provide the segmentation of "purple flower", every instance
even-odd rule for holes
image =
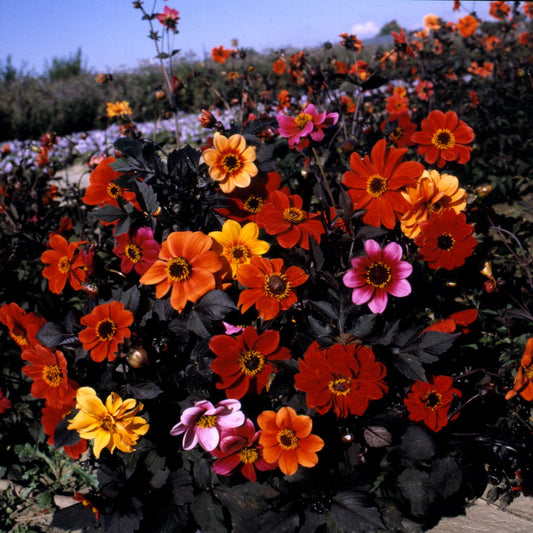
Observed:
[[[245,421],[245,415],[240,411],[241,405],[239,401],[232,399],[228,399],[220,402],[215,406],[210,402],[206,400],[195,402],[194,407],[186,408],[181,417],[180,422],[171,429],[170,434],[176,436],[184,433],[183,442],[183,449],[188,450],[194,448],[198,443],[205,451],[212,451],[218,446],[222,430],[241,426]]]
[[[382,250],[376,241],[369,239],[364,244],[366,256],[351,259],[352,268],[343,277],[343,281],[346,286],[353,289],[352,300],[354,304],[359,305],[367,303],[370,310],[374,313],[381,313],[385,310],[388,300],[388,294],[398,297],[407,296],[411,291],[411,286],[406,279],[412,272],[412,266],[407,262],[401,261],[402,249],[397,243],[390,243]]]

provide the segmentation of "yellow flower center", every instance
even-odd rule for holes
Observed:
[[[438,248],[444,251],[449,251],[453,248],[455,244],[455,240],[452,235],[447,233],[442,233],[437,239],[437,244]]]
[[[260,195],[252,194],[243,202],[245,210],[253,214],[260,212],[263,206],[264,202],[263,198]]]
[[[230,249],[228,254],[231,261],[239,264],[246,263],[250,257],[250,250],[245,245],[237,244]]]
[[[431,140],[432,144],[439,150],[446,150],[452,148],[456,143],[454,134],[450,130],[446,129],[438,129],[434,134]]]
[[[112,341],[116,333],[118,328],[116,322],[108,318],[98,322],[95,329],[98,339],[103,342],[108,342]]]
[[[57,266],[60,272],[64,274],[68,273],[71,269],[71,264],[69,259],[68,256],[64,256],[59,259]]]
[[[302,222],[305,217],[305,213],[301,210],[295,207],[290,207],[285,209],[283,215],[284,219],[290,223],[294,224],[298,224]]]
[[[302,130],[306,125],[308,122],[312,120],[312,116],[310,114],[302,112],[299,115],[295,117],[295,124],[298,129],[298,130]]]
[[[116,184],[112,183],[110,183],[107,188],[107,192],[108,194],[111,198],[115,199],[120,196],[122,196],[122,188]]]
[[[113,432],[114,432],[115,428],[115,421],[113,417],[109,414],[107,414],[100,418],[100,426],[104,431]]]
[[[288,450],[298,448],[298,439],[294,431],[290,429],[286,428],[279,432],[277,436],[277,440],[282,449]]]
[[[263,355],[259,352],[255,350],[251,350],[244,352],[240,353],[239,358],[239,365],[243,374],[244,374],[250,377],[253,377],[262,371],[264,367],[265,359]]]
[[[527,379],[532,380],[533,380],[533,364],[532,364],[525,368],[524,373]]]
[[[59,387],[61,384],[63,379],[61,370],[58,365],[47,365],[43,367],[42,373],[42,377],[48,386],[53,387]]]
[[[243,167],[243,163],[242,159],[236,154],[232,153],[223,156],[221,163],[221,165],[226,173],[234,174],[240,171]]]
[[[125,255],[129,258],[131,262],[135,264],[139,262],[142,258],[142,254],[140,249],[137,245],[130,243],[125,248]]]
[[[273,297],[280,301],[287,297],[290,291],[290,283],[289,283],[286,275],[279,273],[273,273],[275,274],[266,275],[265,278],[264,290],[269,297]]]
[[[386,264],[382,262],[373,262],[368,268],[366,275],[366,279],[368,284],[376,288],[384,288],[391,282],[392,278],[391,268]]]
[[[442,400],[442,395],[436,391],[434,390],[429,392],[425,395],[425,396],[424,400],[426,404],[427,407],[434,410],[438,409],[441,404]]]
[[[202,428],[213,428],[215,425],[217,419],[217,415],[203,415],[197,420],[196,425],[197,425]]]
[[[239,451],[239,457],[241,461],[242,462],[246,464],[255,463],[259,458],[259,453],[257,449],[257,448],[252,447],[250,448],[243,448],[243,449]]]
[[[345,396],[351,392],[351,378],[342,377],[330,381],[328,384],[328,387],[331,393],[336,396]]]
[[[190,264],[186,259],[179,257],[175,257],[170,260],[167,264],[167,276],[170,282],[174,282],[187,280],[190,277],[192,268]]]
[[[369,194],[375,198],[379,197],[387,191],[387,179],[379,175],[373,175],[368,179],[367,183],[366,190]]]

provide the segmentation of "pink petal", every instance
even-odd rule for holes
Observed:
[[[197,435],[195,430],[195,426],[190,426],[192,427],[188,427],[186,431],[184,436],[182,445],[185,450],[189,450],[195,447],[198,442]]]
[[[402,254],[402,250],[401,246],[394,242],[391,242],[384,247],[383,254],[383,258],[388,264],[393,263],[401,261]]]
[[[412,273],[413,269],[412,264],[402,261],[394,266],[392,270],[393,279],[402,279],[408,277]]]
[[[379,289],[376,293],[374,297],[368,304],[370,311],[374,313],[382,313],[385,309],[387,305],[388,299],[387,293],[384,289]]]
[[[370,285],[366,285],[362,287],[354,289],[352,296],[352,302],[356,305],[361,305],[368,302],[372,297],[374,290]]]
[[[216,427],[210,428],[202,428],[196,427],[196,434],[198,442],[203,449],[207,451],[211,451],[215,449],[218,445],[220,437],[219,431]],[[186,449],[190,449],[184,447]]]
[[[365,240],[364,247],[367,255],[370,260],[381,260],[382,252],[381,248],[376,241],[372,239]]]
[[[387,289],[388,293],[394,296],[399,297],[405,297],[411,293],[411,286],[408,281],[404,280],[396,280],[391,283]]]
[[[227,457],[219,459],[213,464],[213,469],[216,474],[221,475],[228,475],[240,464],[240,459],[238,454],[234,454]]]
[[[223,428],[232,428],[241,426],[245,421],[245,417],[244,412],[238,411],[232,413],[228,415],[218,417],[217,421],[216,423],[218,427]]]
[[[170,430],[170,434],[174,436],[177,436],[185,432],[189,426],[184,424],[181,422],[177,424]]]

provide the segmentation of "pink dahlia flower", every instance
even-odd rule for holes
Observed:
[[[295,117],[291,117],[281,113],[276,114],[279,125],[278,133],[282,136],[288,138],[289,147],[299,150],[308,145],[307,136],[310,136],[313,141],[320,142],[324,137],[323,129],[336,124],[338,120],[338,113],[328,113],[325,111],[319,113],[313,104],[309,104],[304,110]]]
[[[161,246],[153,237],[152,229],[148,227],[140,227],[134,235],[130,235],[128,232],[120,234],[116,238],[116,245],[113,251],[117,256],[121,258],[121,269],[123,273],[130,273],[134,268],[138,275],[143,275],[157,259]]]
[[[185,409],[181,417],[180,422],[171,429],[170,434],[176,436],[184,433],[183,442],[183,449],[188,450],[194,448],[198,443],[205,451],[212,451],[218,446],[222,430],[229,429],[241,426],[245,421],[245,415],[240,411],[241,405],[239,401],[232,399],[228,399],[220,402],[215,406],[210,402],[206,400],[195,402],[193,407]]]
[[[398,297],[407,296],[411,291],[411,286],[406,279],[412,272],[412,266],[405,261],[401,261],[402,249],[397,243],[390,243],[382,250],[376,241],[369,239],[364,244],[366,256],[359,257],[351,259],[352,268],[343,277],[343,281],[346,286],[353,289],[352,300],[354,304],[359,305],[367,303],[371,313],[382,313],[386,308],[389,294]]]
[[[269,463],[264,460],[262,456],[262,446],[258,443],[262,431],[256,431],[254,424],[251,420],[247,419],[244,425],[237,428],[225,429],[222,432],[219,448],[212,451],[212,453],[217,459],[213,465],[214,472],[219,475],[230,475],[239,465],[241,473],[250,481],[256,481],[256,473],[255,469],[262,471],[271,470],[277,467],[277,463]]]

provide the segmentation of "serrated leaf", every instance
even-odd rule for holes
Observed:
[[[320,246],[311,235],[309,239],[310,246],[310,250],[315,264],[315,268],[317,271],[321,271],[323,267],[324,263],[324,256],[320,247]]]
[[[370,314],[358,317],[354,325],[348,332],[358,338],[363,338],[369,336],[373,332],[378,316],[377,314]]]
[[[77,336],[66,332],[58,325],[52,322],[46,322],[40,329],[36,336],[40,343],[47,347],[52,348],[63,346],[72,346],[80,344]]]
[[[373,74],[370,78],[363,82],[361,86],[363,91],[365,91],[375,89],[387,83],[388,79],[383,77],[378,74]]]
[[[370,447],[384,447],[390,445],[392,441],[392,437],[388,430],[381,426],[369,426],[364,429],[363,435],[366,442]]]
[[[400,474],[397,480],[397,485],[402,495],[409,503],[411,513],[415,516],[420,517],[424,516],[428,511],[436,496],[434,489],[432,487],[428,473],[414,468],[409,468]]]
[[[432,466],[430,474],[430,481],[435,489],[443,498],[447,499],[459,491],[462,483],[462,473],[456,461],[452,456],[449,455],[442,458],[436,459]]]
[[[153,382],[147,381],[136,381],[127,384],[123,386],[123,389],[126,394],[127,395],[139,400],[144,400],[156,398],[158,396],[163,392],[161,388]]]
[[[102,221],[107,222],[114,222],[119,219],[125,216],[124,211],[115,206],[107,205],[100,208],[95,209],[88,214],[89,218],[95,218]]]
[[[96,518],[94,512],[86,506],[81,503],[77,503],[70,506],[59,510],[54,513],[49,527],[61,529],[68,531],[77,531],[83,528],[95,527],[97,524]]]
[[[210,291],[198,301],[194,307],[195,311],[204,317],[210,320],[221,320],[227,316],[232,311],[238,310],[233,301],[228,295],[227,293],[221,290],[216,289]]]
[[[136,194],[137,200],[143,211],[147,213],[152,214],[156,211],[159,206],[159,203],[156,194],[151,186],[143,182],[139,181],[135,181],[135,184],[138,190],[138,194]]]
[[[394,365],[403,375],[412,380],[419,381],[426,381],[426,373],[422,364],[416,356],[412,354],[403,352],[396,355],[393,360]]]
[[[142,158],[144,143],[140,140],[127,137],[120,137],[115,140],[114,145],[119,151],[126,155],[138,160]]]
[[[342,82],[338,88],[339,91],[342,92],[353,94],[358,88],[358,86],[351,82],[346,80]]]
[[[435,455],[437,447],[433,438],[424,428],[412,425],[408,427],[401,440],[400,448],[403,454],[407,457],[416,460],[426,460],[430,459]]]
[[[171,487],[172,493],[174,500],[177,505],[184,505],[193,501],[194,497],[193,492],[192,479],[189,473],[183,469],[172,471],[169,476],[168,481]]]

